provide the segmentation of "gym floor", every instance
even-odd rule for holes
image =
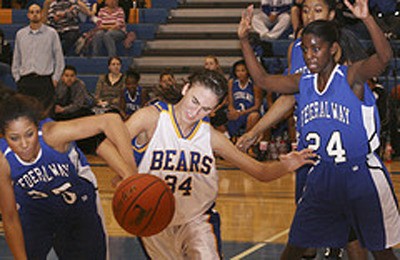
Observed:
[[[225,259],[244,259],[248,260],[257,259],[278,259],[284,247],[295,208],[294,201],[294,174],[290,174],[278,180],[268,183],[261,183],[221,160],[217,162],[220,179],[219,192],[216,207],[221,216],[221,231],[223,243],[222,248]],[[101,198],[105,213],[106,226],[110,237],[110,260],[146,259],[136,238],[123,231],[112,216],[111,203],[114,190],[111,186],[110,181],[114,175],[101,159],[95,156],[87,156],[98,179]],[[387,165],[392,177],[396,194],[400,198],[400,161],[394,161]],[[13,259],[8,249],[3,233],[0,233],[0,260]],[[323,249],[318,251],[317,259],[323,259]],[[400,245],[395,248],[396,255],[400,258]],[[57,259],[51,252],[48,259]],[[345,254],[343,259],[348,259]]]

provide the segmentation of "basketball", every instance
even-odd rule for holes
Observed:
[[[154,235],[160,232],[169,225],[172,219],[175,211],[175,201],[171,190],[165,182],[156,176],[148,174],[136,174],[124,180],[117,188],[114,195],[112,203],[112,207],[115,218],[121,227],[129,233],[137,236],[144,237]]]

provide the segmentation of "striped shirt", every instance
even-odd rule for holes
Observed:
[[[79,18],[78,20],[79,7],[76,0],[58,0],[51,3],[49,8],[48,15],[48,24],[54,28],[55,28],[58,33],[62,33],[70,31],[79,31]],[[55,16],[60,13],[64,13],[64,16],[57,21],[55,21]]]
[[[99,21],[98,22],[98,26],[105,26],[110,25],[117,24],[120,30],[126,32],[125,15],[123,10],[120,6],[114,9],[110,9],[109,7],[104,7],[102,8],[101,8],[98,14]]]

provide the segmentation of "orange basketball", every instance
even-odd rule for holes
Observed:
[[[128,232],[134,235],[142,237],[150,236],[158,233],[168,226],[172,219],[175,209],[175,201],[171,190],[165,182],[156,176],[148,174],[136,174],[124,180],[118,186],[114,195],[112,204],[114,216],[121,227]]]

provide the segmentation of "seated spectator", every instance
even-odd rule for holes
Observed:
[[[79,27],[79,22],[78,15],[81,10],[90,16],[94,16],[87,8],[85,4],[78,0],[55,0],[50,3],[48,8],[47,19],[47,23],[54,28],[55,28],[58,33],[59,34],[64,55],[72,54],[73,48],[80,34]]]
[[[123,90],[123,95],[122,93],[120,103],[121,106],[120,110],[124,113],[125,117],[128,117],[140,108],[143,107],[147,100],[145,91],[139,84],[140,78],[140,74],[136,71],[129,69],[125,74],[125,86]]]
[[[177,83],[174,76],[173,72],[169,69],[165,69],[164,71],[160,73],[158,86],[156,86],[154,90],[150,95],[150,99],[149,104],[153,104],[159,101],[165,101],[165,102],[174,104],[178,102],[181,98],[182,96],[181,92],[181,88]]]
[[[240,60],[233,65],[233,70],[234,78],[229,80],[228,85],[228,115],[227,113],[228,121],[227,126],[230,137],[235,137],[239,136],[243,133],[249,131],[257,122],[260,118],[259,110],[261,105],[262,95],[261,89],[255,86],[249,74],[248,70],[244,61]]]
[[[290,12],[292,0],[283,0],[279,1],[271,0],[261,0],[261,9],[256,12],[253,17],[252,24],[254,31],[258,33],[261,40],[272,40],[277,39],[290,27],[291,21]]]
[[[63,72],[61,79],[58,83],[56,90],[55,110],[55,114],[53,118],[56,120],[66,120],[89,115],[94,114],[90,109],[94,101],[91,95],[89,94],[83,81],[77,78],[77,72],[75,67],[70,65],[66,65]]]
[[[117,55],[116,46],[116,42],[121,41],[126,37],[126,28],[124,11],[120,6],[119,8],[117,0],[106,0],[106,6],[100,9],[98,16],[98,20],[95,35],[94,33],[92,44],[93,42],[93,56],[99,56],[103,53],[101,51],[104,43],[107,52],[107,56],[111,57]]]
[[[98,113],[111,112],[115,112],[119,113],[121,105],[120,104],[120,98],[125,80],[124,76],[121,72],[121,68],[122,62],[119,57],[115,56],[108,59],[108,66],[109,72],[105,74],[100,75],[96,86],[95,95],[96,108],[94,109],[96,114]]]
[[[213,70],[214,70],[224,75],[224,73],[219,63],[219,61],[217,57],[213,55],[207,55],[204,62],[204,69]]]

